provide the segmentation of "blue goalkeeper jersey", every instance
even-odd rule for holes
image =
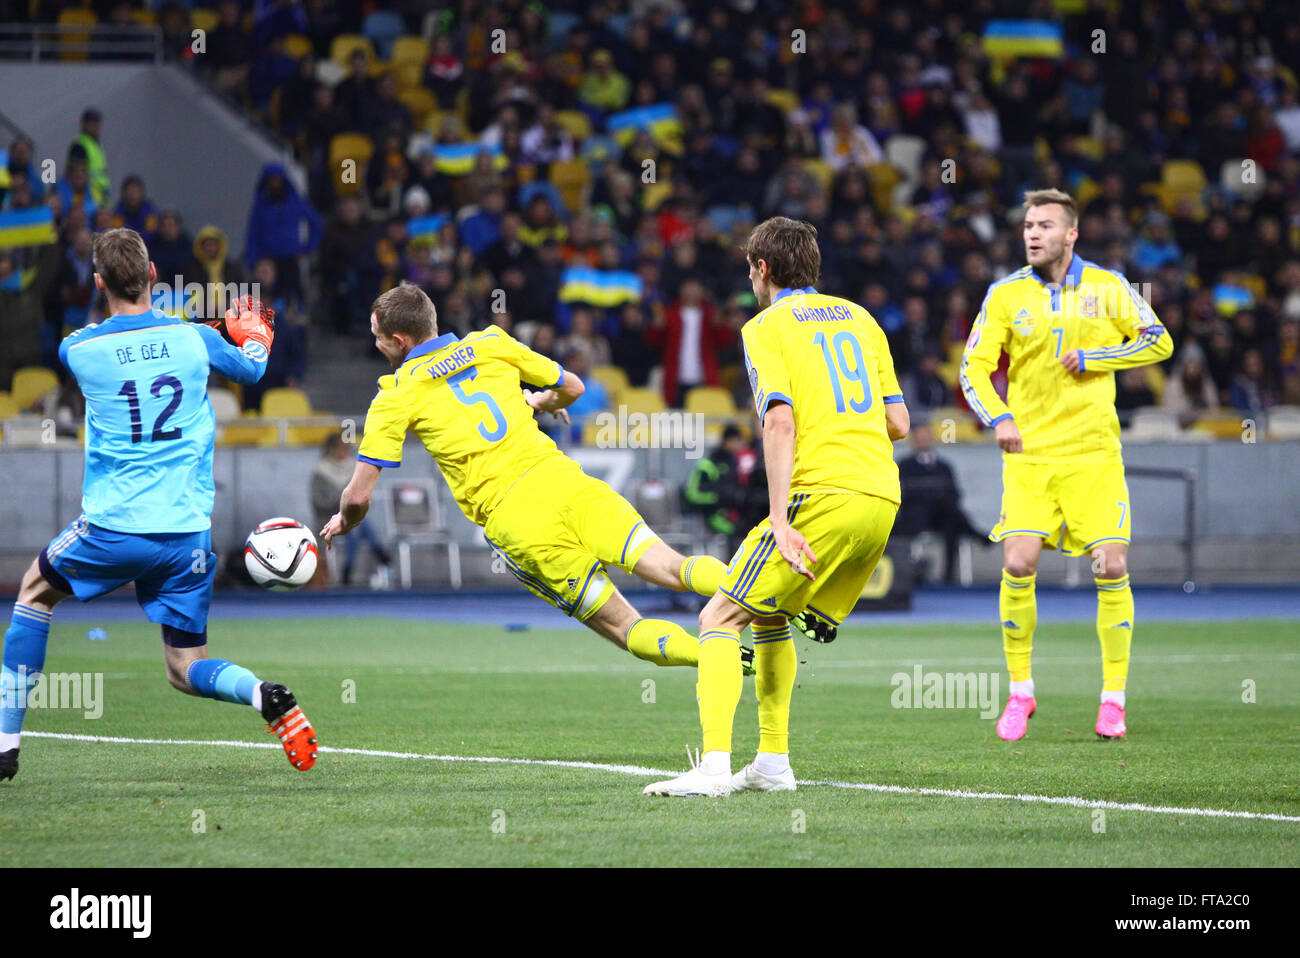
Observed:
[[[140,315],[118,315],[72,333],[60,344],[59,357],[78,382],[86,402],[85,459],[82,510],[88,522],[109,530],[137,534],[188,533],[209,529],[214,496],[213,465],[215,417],[207,395],[207,382],[212,369],[238,383],[257,383],[265,370],[268,350],[251,340],[241,349],[230,345],[216,329],[170,317],[156,309]]]

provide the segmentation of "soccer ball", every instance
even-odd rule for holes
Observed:
[[[255,583],[274,592],[296,590],[310,581],[316,571],[318,559],[317,541],[311,530],[300,522],[288,517],[278,517],[264,521],[256,527],[246,540],[245,566]]]

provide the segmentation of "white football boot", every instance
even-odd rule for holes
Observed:
[[[782,772],[776,775],[769,775],[757,770],[753,764],[749,764],[732,777],[732,791],[797,791],[796,781],[791,768],[787,768]]]
[[[732,777],[729,771],[724,773],[710,774],[700,764],[698,750],[693,756],[688,746],[687,753],[691,766],[690,770],[677,778],[653,783],[644,788],[643,795],[660,796],[683,797],[700,795],[718,797],[729,795],[732,790]]]

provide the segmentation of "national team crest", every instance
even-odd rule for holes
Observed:
[[[1098,314],[1098,297],[1094,294],[1089,294],[1080,297],[1078,301],[1079,307],[1079,314],[1084,317],[1095,318]]]

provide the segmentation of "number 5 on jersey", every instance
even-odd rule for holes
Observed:
[[[466,406],[481,404],[485,405],[493,420],[493,428],[489,431],[486,423],[480,423],[478,430],[480,435],[489,442],[494,443],[505,437],[507,430],[507,422],[494,398],[487,392],[466,393],[463,386],[464,382],[474,380],[477,375],[477,367],[471,366],[466,369],[449,377],[447,381],[457,399]]]

